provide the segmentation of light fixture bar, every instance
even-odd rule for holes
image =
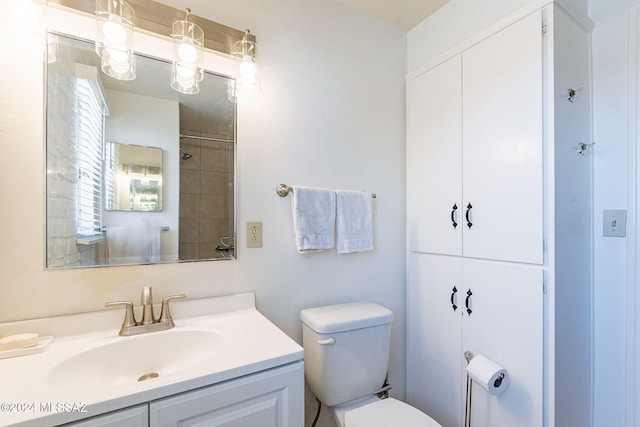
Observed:
[[[173,22],[184,18],[184,9],[178,9],[150,0],[126,0],[135,10],[136,18],[135,27],[161,35],[170,34]],[[245,31],[232,28],[191,14],[189,20],[203,29],[205,34],[204,47],[214,51],[226,54],[232,54],[234,43],[242,40],[245,35]],[[56,4],[93,15],[95,10],[95,0],[47,0],[52,4]],[[247,40],[255,42],[257,38],[252,34],[248,34]]]

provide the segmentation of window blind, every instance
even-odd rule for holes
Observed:
[[[104,120],[105,106],[98,88],[88,80],[82,79],[77,79],[78,109],[78,164],[78,178],[76,204],[77,214],[77,233],[81,236],[90,236],[102,233],[102,176],[101,169],[104,135]]]

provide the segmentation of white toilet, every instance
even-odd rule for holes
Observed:
[[[303,323],[303,345],[305,352],[305,376],[308,386],[318,399],[333,412],[339,427],[439,427],[440,425],[428,416],[414,407],[392,398],[379,399],[376,395],[384,385],[388,367],[391,324],[393,320],[393,313],[388,309],[375,303],[350,303],[302,310],[300,316]]]

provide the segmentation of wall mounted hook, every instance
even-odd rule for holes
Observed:
[[[584,90],[584,87],[582,87],[576,90],[575,90],[571,88],[568,89],[568,95],[567,100],[572,103],[575,103],[577,94]]]
[[[583,143],[579,143],[578,145],[577,152],[582,155],[594,145],[595,145],[595,142],[589,144]]]

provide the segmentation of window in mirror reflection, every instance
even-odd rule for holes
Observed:
[[[219,259],[233,259],[235,255],[235,100],[231,95],[235,80],[206,72],[198,95],[179,94],[170,88],[170,63],[137,55],[137,78],[133,81],[118,81],[102,73],[92,44],[57,34],[56,61],[47,65],[47,183],[46,268],[71,268],[92,266],[141,264]]]

